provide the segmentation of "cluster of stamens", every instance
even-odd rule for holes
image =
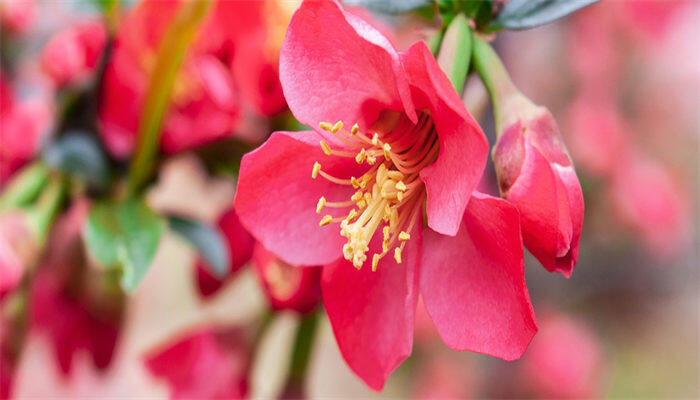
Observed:
[[[360,132],[356,123],[348,132],[341,121],[334,124],[323,122],[319,126],[337,138],[345,149],[332,149],[324,139],[319,142],[325,155],[354,158],[359,165],[366,164],[369,169],[361,176],[348,179],[337,178],[323,171],[318,161],[313,165],[312,178],[322,177],[339,185],[350,185],[356,190],[349,201],[330,202],[324,197],[319,198],[315,211],[320,214],[325,207],[350,210],[346,215],[335,218],[329,214],[323,216],[319,226],[340,223],[340,234],[348,239],[343,248],[343,256],[359,270],[366,260],[371,240],[381,227],[382,237],[382,250],[372,256],[371,269],[375,271],[380,260],[393,248],[393,255],[397,263],[402,263],[402,251],[416,222],[422,214],[425,197],[424,185],[419,176],[420,170],[434,161],[437,156],[438,144],[434,128],[428,114],[422,114],[418,124],[407,125],[405,118],[393,113],[383,119],[385,129],[379,128],[372,129],[366,134]]]

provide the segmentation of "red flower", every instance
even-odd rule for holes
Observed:
[[[507,397],[521,397],[525,394],[538,398],[595,398],[601,395],[602,372],[604,367],[601,346],[595,334],[585,325],[564,315],[554,315],[541,319],[541,329],[523,359],[517,363],[518,371],[516,393],[512,393]]]
[[[121,325],[122,295],[113,288],[104,287],[104,276],[99,276],[103,271],[92,271],[87,266],[82,245],[81,230],[86,220],[89,209],[87,201],[78,201],[69,212],[58,220],[52,232],[49,242],[46,256],[42,261],[38,271],[32,282],[31,297],[31,325],[33,329],[48,334],[54,349],[56,360],[63,374],[70,374],[74,356],[83,350],[89,353],[96,368],[103,369],[107,367],[112,359]]]
[[[51,38],[44,48],[41,55],[41,65],[43,70],[52,80],[56,86],[62,86],[68,84],[74,84],[88,77],[97,65],[106,40],[106,29],[100,21],[92,21],[75,25],[59,32]]]
[[[284,310],[289,309],[304,313],[312,311],[320,301],[321,295],[320,281],[321,277],[321,267],[316,266],[304,267],[298,267],[292,266],[280,260],[272,253],[266,250],[263,246],[258,244],[256,247],[253,259],[256,273],[267,298],[274,310]]]
[[[199,146],[235,133],[242,111],[253,111],[271,116],[286,108],[278,77],[277,66],[278,47],[275,43],[281,40],[286,24],[283,11],[271,1],[217,1],[203,22],[179,72],[172,95],[172,103],[163,124],[162,148],[165,153],[173,153]],[[106,70],[100,119],[104,139],[111,153],[122,158],[129,155],[135,143],[138,122],[158,46],[167,27],[181,5],[181,1],[142,1],[125,18],[117,35],[112,59]]]
[[[493,152],[493,157],[502,196],[517,207],[520,213],[523,239],[525,245],[547,270],[560,273],[569,278],[577,261],[584,209],[582,191],[574,168],[552,115],[546,108],[534,105],[516,90],[502,99],[504,105],[499,114],[500,126],[499,138]]]
[[[255,244],[253,237],[243,228],[235,211],[231,208],[219,218],[218,227],[224,235],[228,246],[228,250],[230,257],[230,272],[224,277],[220,278],[215,276],[212,271],[212,267],[208,266],[204,260],[198,259],[196,266],[197,281],[199,290],[203,297],[207,297],[212,295],[220,289],[226,281],[235,275],[252,257]]]
[[[116,36],[112,58],[106,69],[103,86],[103,95],[100,111],[100,123],[104,141],[113,155],[123,158],[129,155],[135,144],[138,123],[159,44],[167,27],[177,12],[180,1],[146,1],[138,4],[124,19]],[[167,153],[173,153],[195,147],[231,134],[238,116],[238,100],[231,75],[226,65],[227,60],[220,55],[225,49],[225,42],[211,24],[207,24],[200,30],[199,37],[202,42],[208,41],[209,47],[203,48],[194,45],[185,59],[173,89],[172,102],[163,124],[162,149]],[[219,2],[217,7],[231,2]],[[216,14],[216,9],[210,12],[210,17]]]
[[[316,128],[314,132],[275,132],[263,146],[243,157],[235,206],[243,225],[269,250],[293,265],[324,265],[321,284],[324,303],[342,354],[349,365],[372,389],[380,390],[388,376],[411,352],[415,306],[419,290],[443,340],[453,349],[477,351],[508,359],[519,358],[537,328],[523,276],[523,258],[517,212],[508,202],[473,192],[483,172],[488,146],[484,136],[424,43],[420,42],[399,55],[384,36],[359,17],[347,13],[334,1],[305,1],[291,20],[280,55],[280,78],[289,107],[300,122]],[[324,208],[332,210],[322,218],[316,213]],[[422,229],[425,209],[428,230]]]
[[[33,24],[35,20],[37,12],[37,5],[35,0],[12,0],[10,1],[4,1],[0,2],[0,26],[9,33],[16,34],[21,34],[26,32]]]
[[[176,399],[196,398],[201,399],[228,398],[245,398],[248,388],[247,378],[251,360],[250,350],[242,332],[235,329],[202,329],[157,350],[147,357],[146,366],[154,375],[166,379],[171,389],[171,398]]]
[[[606,94],[599,94],[586,91],[580,94],[568,109],[568,137],[572,153],[577,162],[578,166],[586,172],[599,177],[608,177],[619,168],[620,161],[633,145],[628,133],[628,127],[611,100]]]
[[[684,245],[684,240],[689,230],[688,220],[692,220],[689,202],[690,197],[684,185],[663,166],[632,151],[622,163],[623,167],[617,169],[611,180],[610,201],[618,219],[638,234],[648,249],[656,256],[668,256],[673,254]]]
[[[48,101],[43,94],[24,99],[16,98],[12,88],[0,69],[0,144],[0,186],[17,170],[35,155],[39,148],[41,139],[47,131],[51,116],[51,108]]]

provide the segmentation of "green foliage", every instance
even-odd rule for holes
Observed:
[[[219,231],[209,226],[198,221],[174,216],[170,216],[168,219],[170,229],[179,234],[194,246],[204,258],[214,275],[221,278],[227,275],[231,267],[229,254],[225,239]]]
[[[507,29],[516,30],[527,29],[550,23],[589,5],[596,3],[601,0],[510,0],[505,6],[489,28],[490,32],[502,29]]]
[[[80,177],[92,186],[102,189],[108,188],[111,181],[111,176],[109,168],[109,161],[95,138],[85,133],[77,132],[72,132],[60,137],[46,148],[43,153],[43,158],[47,165],[71,175]]]
[[[105,201],[97,202],[91,209],[87,224],[84,228],[84,235],[88,249],[101,265],[107,268],[122,268],[121,285],[127,291],[133,291],[138,285],[145,275],[152,263],[164,229],[164,220],[149,208],[142,199],[130,198],[118,203]]]
[[[374,11],[389,14],[398,14],[430,7],[434,2],[434,0],[347,0],[343,3],[347,5],[360,6],[365,7]]]

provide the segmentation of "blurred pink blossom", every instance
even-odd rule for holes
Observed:
[[[248,374],[251,364],[251,351],[242,330],[234,328],[201,328],[162,346],[146,356],[145,364],[152,374],[165,380],[170,387],[171,398],[176,399],[196,398],[200,399],[235,398],[244,398],[248,391]]]
[[[55,85],[59,87],[68,84],[74,84],[87,78],[96,68],[106,40],[106,29],[101,21],[89,21],[78,23],[57,33],[48,41],[41,54],[41,65],[43,70],[51,79]]]

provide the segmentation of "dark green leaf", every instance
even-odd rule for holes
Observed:
[[[120,203],[104,202],[97,202],[92,208],[84,231],[86,243],[92,255],[106,268],[120,267],[122,271],[121,283],[123,288],[128,291],[133,291],[145,275],[151,265],[160,241],[164,226],[164,220],[152,211],[142,200],[130,198]]]
[[[346,0],[343,4],[354,6],[362,6],[377,12],[392,14],[398,14],[429,6],[434,3],[433,0]]]
[[[109,162],[106,156],[95,139],[86,133],[73,132],[62,136],[43,151],[43,158],[47,165],[60,170],[68,174],[80,176],[93,186],[100,188],[106,188],[109,186],[111,177],[109,167]]]
[[[507,3],[494,21],[490,29],[496,30],[505,28],[515,30],[532,28],[552,22],[582,8],[597,2],[601,0],[512,0]]]
[[[181,235],[193,245],[206,260],[208,265],[215,276],[222,278],[226,276],[230,270],[230,259],[227,244],[220,231],[198,221],[173,216],[169,216],[168,220],[170,228]]]

